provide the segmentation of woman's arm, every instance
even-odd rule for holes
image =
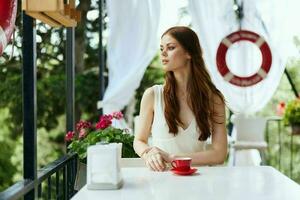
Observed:
[[[148,143],[148,139],[150,135],[153,118],[154,108],[154,92],[153,88],[154,87],[150,88],[145,91],[141,101],[140,112],[138,122],[135,128],[135,136],[133,145],[134,147],[135,152],[144,160],[147,166],[151,169],[155,171],[162,171],[165,169],[165,165],[164,161],[162,157],[155,147],[149,147]]]
[[[191,157],[192,159],[192,164],[197,165],[210,165],[223,164],[226,158],[227,154],[227,136],[225,124],[226,121],[225,106],[224,102],[218,97],[214,97],[214,109],[215,113],[214,122],[212,123],[213,127],[212,134],[212,147],[206,151],[187,154],[173,155],[170,156],[171,160],[177,157]]]
[[[153,110],[154,100],[154,93],[153,88],[148,88],[144,93],[141,101],[139,118],[135,128],[135,136],[133,146],[136,153],[142,158],[143,154],[147,152],[149,148],[148,141],[149,135],[150,137],[151,127],[153,118],[153,114],[154,108]]]

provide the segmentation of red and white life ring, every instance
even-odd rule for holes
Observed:
[[[216,61],[218,70],[225,80],[232,84],[237,86],[244,87],[251,86],[263,80],[267,75],[271,67],[272,61],[272,56],[271,51],[267,43],[264,38],[253,32],[244,30],[239,30],[241,31],[234,32],[229,35],[222,40],[218,48],[217,52]],[[262,63],[260,69],[254,74],[250,76],[246,77],[237,76],[231,72],[227,65],[226,60],[226,55],[227,51],[232,44],[242,40],[249,41],[257,45],[261,52],[262,56]]]
[[[1,56],[8,42],[9,42],[15,26],[16,15],[17,11],[17,0],[1,0],[0,3],[0,56]]]

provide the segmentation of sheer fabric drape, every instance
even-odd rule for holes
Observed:
[[[160,0],[108,0],[107,3],[109,23],[108,21],[109,35],[107,49],[107,61],[109,72],[108,76],[109,82],[102,103],[104,113],[109,113],[123,109],[125,105],[127,105],[133,96],[135,91],[138,87],[146,69],[146,68],[153,58],[158,48],[158,42],[157,34],[160,12]]]
[[[216,53],[221,40],[229,34],[239,29],[239,24],[233,10],[233,0],[189,0],[188,10],[192,19],[192,26],[198,34],[204,54],[205,61],[214,82],[224,95],[231,110],[238,113],[253,113],[262,109],[269,101],[277,88],[284,71],[285,66],[288,56],[295,54],[295,49],[292,42],[292,35],[296,33],[293,29],[297,24],[291,25],[295,19],[296,15],[294,5],[295,1],[291,0],[281,1],[274,1],[248,0],[238,1],[239,3],[243,2],[243,7],[244,17],[241,23],[241,28],[255,32],[264,38],[270,46],[272,53],[272,65],[266,79],[250,87],[237,87],[225,81],[218,71],[216,65]],[[261,52],[253,43],[241,41],[230,47],[227,56],[227,64],[232,72],[238,75],[247,76],[254,74],[259,68],[261,64]]]

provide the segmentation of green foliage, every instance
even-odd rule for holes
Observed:
[[[299,144],[300,146],[300,137],[293,137],[293,145],[294,147],[292,151],[294,155],[293,158],[293,163],[291,163],[291,136],[292,138],[291,129],[289,126],[283,127],[282,121],[272,121],[272,120],[268,122],[268,129],[269,138],[267,154],[267,164],[272,166],[276,168],[283,173],[288,176],[296,182],[300,183],[300,168],[295,166],[300,166],[300,157],[295,155],[299,155],[300,151]],[[282,78],[276,91],[271,100],[264,109],[257,114],[267,116],[272,116],[276,115],[276,108],[279,102],[289,102],[295,98],[295,94],[294,94],[286,76],[283,74]],[[293,58],[288,61],[286,68],[291,77],[299,92],[300,90],[300,59]],[[294,168],[291,172],[291,165],[294,165]]]
[[[300,124],[300,98],[298,98],[293,100],[288,103],[285,109],[284,116],[284,122],[286,125],[291,124]]]
[[[0,152],[0,191],[4,190],[5,189],[9,186],[14,183],[13,180],[13,174],[15,174],[17,170],[12,160],[12,157],[14,152],[14,148],[15,142],[8,137],[9,133],[9,128],[4,126],[2,126],[0,130],[0,144],[1,148]],[[8,109],[1,109],[0,112],[0,124],[5,124],[6,118],[8,114]]]
[[[87,148],[92,145],[94,145],[99,142],[118,143],[122,143],[122,157],[127,158],[131,158],[138,157],[133,148],[133,142],[134,136],[125,132],[121,129],[110,126],[102,130],[103,129],[99,129],[89,132],[88,134],[85,138],[81,139],[76,138],[70,143],[68,147],[71,151],[71,152],[75,152],[78,154],[79,158],[82,162],[86,162],[87,154]]]
[[[87,154],[87,150],[89,146],[94,145],[100,142],[111,143],[122,143],[122,157],[130,158],[133,157],[138,157],[133,148],[133,144],[134,136],[128,133],[127,129],[117,128],[112,124],[123,118],[123,114],[120,112],[113,112],[115,113],[103,115],[100,117],[98,122],[94,126],[91,122],[84,120],[80,120],[76,125],[76,131],[68,131],[65,136],[65,140],[70,143],[67,148],[72,152],[77,153],[81,162],[86,162]]]
[[[0,109],[7,109],[8,113],[4,116],[8,116],[4,119],[3,127],[4,123],[6,127],[8,127],[11,133],[10,138],[15,138],[22,133],[22,128],[22,93],[21,76],[17,73],[21,73],[20,67],[16,67],[13,63],[2,67],[2,72],[0,69],[0,83],[1,81],[0,88]]]
[[[65,92],[65,78],[63,73],[59,75],[52,75],[47,77],[41,78],[37,81],[37,123],[37,128],[44,128],[49,131],[57,127],[58,123],[58,116],[65,114],[65,105],[66,101]],[[2,94],[0,97],[0,108],[9,108],[9,114],[6,120],[6,124],[10,129],[12,134],[11,137],[15,138],[22,133],[22,109],[21,74],[16,74],[10,71],[4,79],[4,74],[0,88],[0,93]],[[76,77],[76,93],[75,95],[76,103],[82,112],[90,113],[87,117],[94,118],[97,114],[96,104],[98,97],[94,94],[98,87],[97,85],[98,77],[95,72],[89,72],[85,74],[78,74]]]
[[[65,130],[65,120],[61,117],[65,115],[66,98],[65,83],[65,47],[66,32],[64,28],[52,28],[42,23],[37,22],[36,27],[37,32],[36,36],[37,54],[37,100],[38,158],[38,168],[44,166],[60,157],[65,149],[65,144],[63,139]],[[10,53],[11,45],[9,44],[4,53],[0,58],[0,116],[4,118],[0,120],[1,124],[0,129],[0,141],[2,145],[3,130],[8,131],[3,140],[8,146],[1,148],[0,161],[0,166],[11,169],[6,171],[0,170],[0,186],[7,186],[14,181],[22,180],[23,156],[22,136],[23,128],[22,91],[22,34],[21,7],[19,5],[16,23],[14,55],[10,61],[8,60]],[[95,41],[95,34],[97,37],[99,31],[98,20],[94,19],[84,19],[86,15],[86,10],[98,10],[98,4],[94,3],[90,6],[90,1],[86,0],[80,0],[80,9],[83,14],[83,20],[76,29],[76,38],[75,42],[76,52],[76,66],[75,95],[76,119],[80,119],[82,114],[87,119],[95,118],[98,115],[96,106],[99,96],[98,59],[99,60],[97,39]],[[7,111],[2,115],[3,108]],[[21,5],[21,0],[17,2]]]
[[[37,128],[44,128],[48,131],[50,131],[58,126],[58,117],[65,114],[66,93],[65,88],[65,41],[66,37],[64,28],[52,28],[42,23],[37,22],[36,26],[37,64]],[[80,23],[76,30],[76,35],[75,46],[80,48],[75,51],[83,57],[79,59],[76,53],[76,68],[75,93],[76,119],[80,119],[82,113],[89,118],[94,118],[97,114],[96,103],[99,97],[98,63],[99,58],[98,53],[98,46],[95,42],[95,32],[97,35],[99,28],[97,19],[85,19],[86,21]],[[10,44],[0,59],[0,94],[0,108],[8,108],[9,113],[6,119],[5,123],[10,129],[10,137],[14,139],[21,136],[22,130],[22,63],[22,54],[21,49],[22,43],[22,31],[21,10],[19,6],[16,23],[16,35],[14,55],[10,61],[8,60],[11,46]],[[90,1],[84,1],[80,0],[79,10],[97,10],[98,3],[94,3],[90,5]],[[17,1],[21,4],[21,0]]]
[[[13,147],[11,143],[6,140],[4,143],[4,141],[0,141],[1,150],[0,159],[0,191],[4,190],[5,189],[12,184],[13,184],[12,176],[16,171],[16,167],[12,164],[11,159],[10,159],[13,153]]]
[[[144,92],[146,89],[156,84],[162,84],[164,81],[164,72],[163,72],[159,57],[158,53],[146,70],[140,85],[138,89],[136,91],[135,98],[136,100],[135,111],[134,115],[138,115],[139,114],[140,106],[140,102]]]
[[[272,116],[276,115],[276,109],[277,105],[281,102],[288,102],[295,98],[295,94],[293,92],[290,84],[285,74],[283,74],[277,89],[272,98],[266,106],[259,113],[264,116]],[[286,68],[288,71],[293,81],[297,88],[298,92],[300,92],[300,87],[299,89],[300,83],[300,59],[297,59],[293,58],[288,61]]]
[[[84,113],[85,115],[85,119],[89,120],[94,119],[99,117],[99,115],[97,111],[97,102],[99,99],[99,83],[99,76],[96,72],[92,71],[88,71],[88,72],[80,74],[77,75],[76,78],[75,103],[80,111],[80,115],[76,116],[77,121],[81,118],[81,114]]]

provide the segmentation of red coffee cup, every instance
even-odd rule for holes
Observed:
[[[172,161],[171,164],[174,169],[180,171],[189,171],[190,169],[192,158],[186,157],[182,158],[177,158]]]

